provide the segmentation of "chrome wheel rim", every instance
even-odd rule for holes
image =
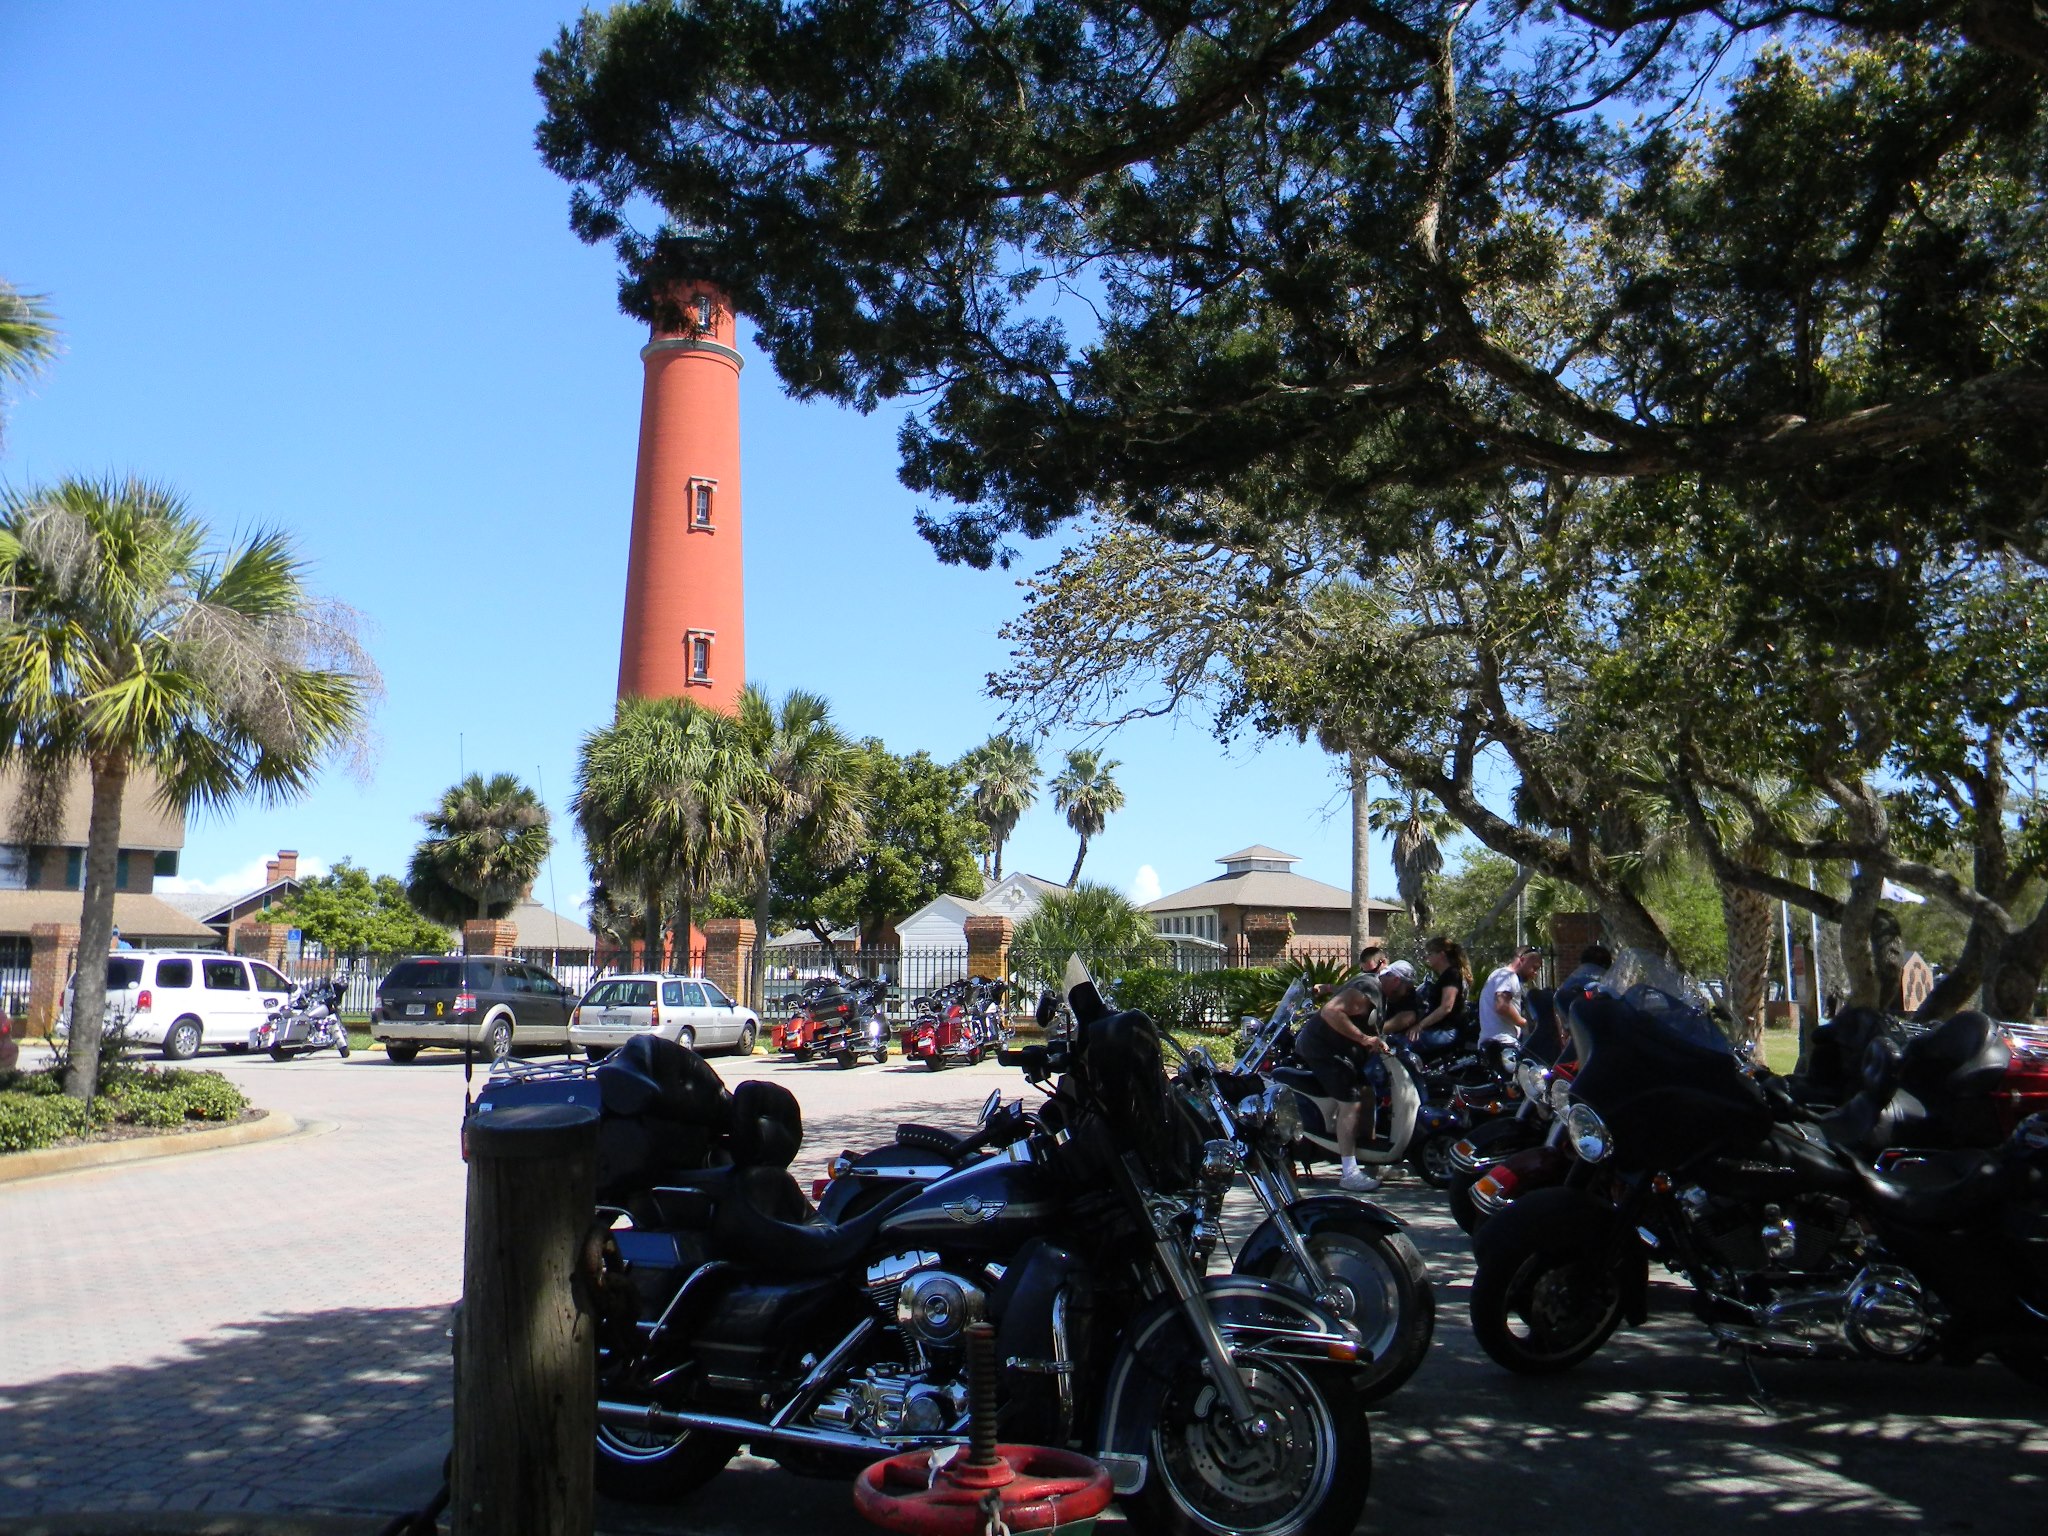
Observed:
[[[1335,1478],[1336,1436],[1326,1403],[1296,1371],[1275,1362],[1240,1372],[1255,1408],[1270,1424],[1269,1434],[1257,1440],[1240,1432],[1213,1386],[1190,1372],[1171,1391],[1152,1436],[1152,1448],[1170,1499],[1189,1519],[1214,1536],[1281,1536],[1300,1527],[1328,1495]]]

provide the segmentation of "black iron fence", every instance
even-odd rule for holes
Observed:
[[[891,984],[891,1013],[912,1014],[920,1001],[938,988],[969,975],[967,950],[911,950],[818,945],[768,946],[755,951],[764,1017],[771,1019],[787,1014],[789,998],[811,981],[835,975],[885,980]]]

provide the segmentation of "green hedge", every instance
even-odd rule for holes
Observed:
[[[65,1096],[56,1072],[16,1073],[0,1078],[0,1153],[31,1150],[121,1125],[167,1130],[191,1120],[216,1122],[237,1120],[250,1106],[242,1092],[217,1072],[152,1068],[121,1068],[103,1075],[98,1095],[88,1104]]]

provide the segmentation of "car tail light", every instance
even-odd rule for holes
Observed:
[[[650,1027],[654,1028],[659,1026],[661,1016],[659,999],[655,998],[650,1005]]]
[[[135,1011],[139,1013],[146,1013],[151,1011],[153,1001],[151,989],[143,988],[139,992],[135,1006]]]
[[[580,1006],[573,1009],[570,1020],[570,1026],[573,1030],[580,1022],[580,1013],[581,1011]]]
[[[476,1011],[477,1006],[475,994],[468,990],[461,990],[456,996],[453,1006],[453,1011],[458,1014]]]

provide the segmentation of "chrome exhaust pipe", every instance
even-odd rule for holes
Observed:
[[[765,1447],[782,1446],[851,1453],[879,1457],[917,1449],[962,1444],[966,1438],[959,1434],[922,1435],[881,1438],[800,1426],[772,1427],[755,1420],[698,1412],[677,1412],[663,1408],[601,1399],[597,1405],[598,1420],[611,1426],[672,1435],[692,1430],[727,1437],[749,1444],[758,1451]]]

